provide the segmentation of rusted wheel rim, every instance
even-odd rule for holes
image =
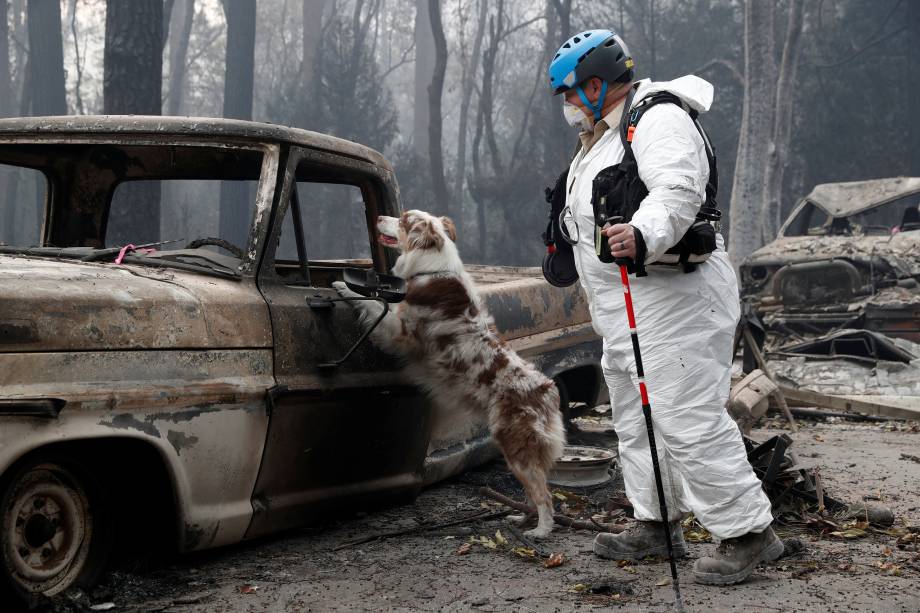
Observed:
[[[15,493],[8,502],[3,515],[3,528],[5,536],[4,560],[12,577],[29,592],[51,595],[67,587],[79,572],[87,556],[92,529],[92,520],[86,495],[61,468],[37,467],[23,475],[18,484],[12,485]]]
[[[567,487],[594,487],[608,482],[611,477],[609,470],[616,456],[612,451],[600,448],[577,446],[566,446],[562,457],[556,461],[548,477],[548,481],[552,484]]]

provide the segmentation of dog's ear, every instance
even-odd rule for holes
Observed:
[[[444,228],[445,232],[452,242],[456,242],[457,237],[455,224],[450,218],[446,216],[442,216],[440,219]]]
[[[409,245],[414,249],[436,249],[440,250],[443,246],[444,240],[440,233],[435,229],[432,222],[424,217],[404,213],[401,219],[400,223],[405,230],[407,235]]]
[[[404,211],[401,215],[399,220],[399,224],[406,233],[408,234],[411,228],[412,220],[409,211]]]

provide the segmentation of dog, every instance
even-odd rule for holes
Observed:
[[[553,529],[553,506],[546,475],[564,450],[565,436],[558,391],[554,383],[513,351],[496,333],[493,321],[484,308],[472,280],[465,270],[457,250],[455,224],[449,219],[412,209],[398,218],[381,216],[377,220],[378,242],[401,252],[392,271],[407,281],[406,297],[389,313],[371,335],[373,343],[385,352],[404,357],[408,376],[440,404],[448,403],[447,410],[467,411],[486,416],[491,436],[500,449],[510,469],[537,510],[538,522],[535,528],[526,532],[527,536],[538,539],[547,536]],[[351,302],[359,312],[362,324],[366,327],[380,316],[383,307],[374,301]],[[333,285],[342,297],[357,297],[340,281]],[[511,518],[519,523],[526,520],[526,516]]]

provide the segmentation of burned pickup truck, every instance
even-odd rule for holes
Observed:
[[[495,456],[485,425],[443,411],[403,378],[399,364],[367,343],[356,344],[361,333],[351,308],[338,302],[332,283],[354,268],[386,273],[396,256],[376,242],[376,216],[399,214],[398,191],[391,166],[380,154],[357,144],[306,131],[250,122],[151,117],[0,119],[0,515],[0,556],[5,587],[23,598],[46,596],[95,580],[116,542],[140,548],[171,541],[180,552],[216,547],[303,524],[334,510],[352,511],[413,498],[421,488]],[[596,404],[603,388],[598,370],[600,343],[591,328],[585,298],[576,290],[559,290],[544,283],[538,269],[470,267],[503,338],[560,384],[564,403]]]
[[[794,338],[824,334],[836,329],[855,328],[920,342],[920,184],[920,178],[892,178],[866,181],[817,185],[794,209],[774,241],[754,252],[741,266],[742,297],[763,320],[769,329],[782,336]]]

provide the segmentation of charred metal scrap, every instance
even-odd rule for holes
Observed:
[[[764,489],[773,505],[774,513],[781,512],[784,507],[798,500],[817,511],[821,506],[831,513],[847,510],[847,505],[819,491],[814,469],[803,466],[791,450],[793,439],[784,433],[760,443],[744,436],[748,460],[757,476],[763,483]]]
[[[759,478],[772,504],[773,513],[779,523],[803,525],[820,533],[845,538],[853,538],[864,535],[870,526],[887,529],[893,525],[895,519],[891,510],[883,506],[845,503],[828,495],[824,490],[818,468],[805,466],[790,448],[794,441],[787,435],[783,434],[759,443],[744,436],[749,462]]]

